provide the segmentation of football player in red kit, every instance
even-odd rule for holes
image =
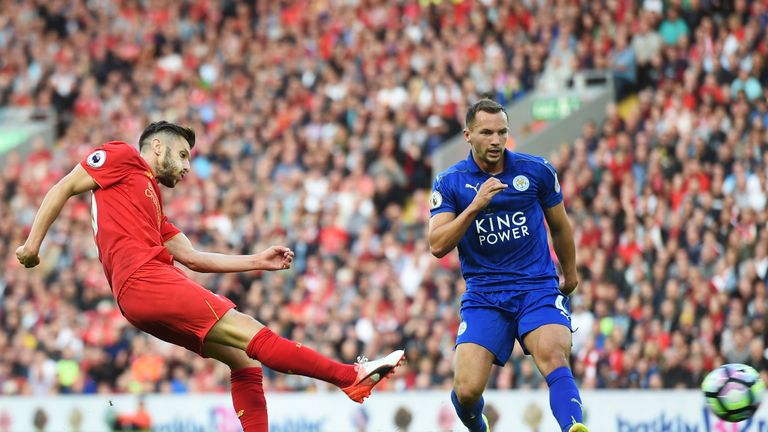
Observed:
[[[266,403],[262,387],[261,363],[279,372],[309,376],[337,385],[354,401],[361,403],[381,380],[391,374],[404,358],[404,352],[398,349],[380,360],[368,361],[363,358],[353,366],[335,362],[300,344],[280,337],[252,317],[236,311],[233,303],[194,282],[173,264],[174,260],[197,272],[233,272],[288,269],[292,263],[293,252],[286,247],[273,246],[256,255],[228,255],[202,252],[195,249],[187,237],[164,216],[159,183],[172,188],[190,171],[190,152],[195,143],[195,134],[191,129],[161,120],[149,125],[141,134],[138,151],[126,142],[109,142],[97,148],[47,193],[35,218],[26,242],[16,250],[18,260],[27,268],[40,264],[39,251],[44,237],[69,197],[92,190],[92,223],[101,262],[117,303],[126,319],[141,330],[204,356],[219,360],[230,367],[234,408],[246,432],[268,430]]]

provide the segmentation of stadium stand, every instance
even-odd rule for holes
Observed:
[[[663,10],[660,1],[383,1],[379,0],[256,2],[162,1],[71,2],[0,0],[0,105],[57,109],[57,137],[52,145],[38,144],[27,156],[7,155],[0,179],[0,388],[0,395],[72,393],[217,392],[228,388],[228,370],[184,350],[138,334],[117,311],[93,245],[87,196],[69,203],[44,245],[41,269],[23,272],[13,256],[46,190],[95,146],[112,138],[135,142],[144,125],[160,118],[191,125],[199,132],[192,173],[178,189],[165,190],[166,214],[198,245],[210,251],[245,252],[285,243],[297,253],[290,272],[193,276],[282,334],[349,363],[362,351],[371,358],[403,345],[409,352],[408,371],[386,385],[394,389],[450,388],[452,349],[458,324],[457,303],[463,289],[455,252],[438,261],[430,255],[425,238],[431,170],[430,153],[461,130],[466,105],[487,94],[508,105],[538,85],[554,86],[578,69],[613,69],[621,100],[603,124],[591,124],[549,158],[559,172],[569,214],[576,229],[581,286],[572,300],[574,328],[573,369],[582,388],[696,388],[706,370],[725,362],[751,363],[768,381],[766,290],[768,267],[768,169],[766,31],[768,12],[762,2],[672,1]],[[518,348],[506,368],[495,368],[489,387],[498,389],[543,387],[542,377]],[[325,390],[316,381],[267,372],[266,391]]]

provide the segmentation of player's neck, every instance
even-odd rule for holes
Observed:
[[[496,175],[502,173],[504,169],[504,159],[503,154],[498,163],[491,165],[479,160],[473,155],[473,158],[478,167],[484,172],[490,175]]]

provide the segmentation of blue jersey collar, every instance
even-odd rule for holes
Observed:
[[[469,172],[479,173],[483,173],[488,174],[479,167],[475,161],[473,157],[472,151],[470,150],[466,160],[469,168]],[[504,168],[502,172],[508,172],[511,168],[510,164],[512,153],[510,150],[505,148],[503,157],[504,159]]]

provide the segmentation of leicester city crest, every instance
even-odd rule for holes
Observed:
[[[512,183],[514,188],[518,191],[522,192],[526,191],[529,187],[530,186],[530,182],[528,178],[526,176],[522,175],[518,175],[513,179]]]
[[[466,331],[467,327],[467,323],[464,321],[462,321],[458,328],[458,330],[457,335],[461,335]]]

